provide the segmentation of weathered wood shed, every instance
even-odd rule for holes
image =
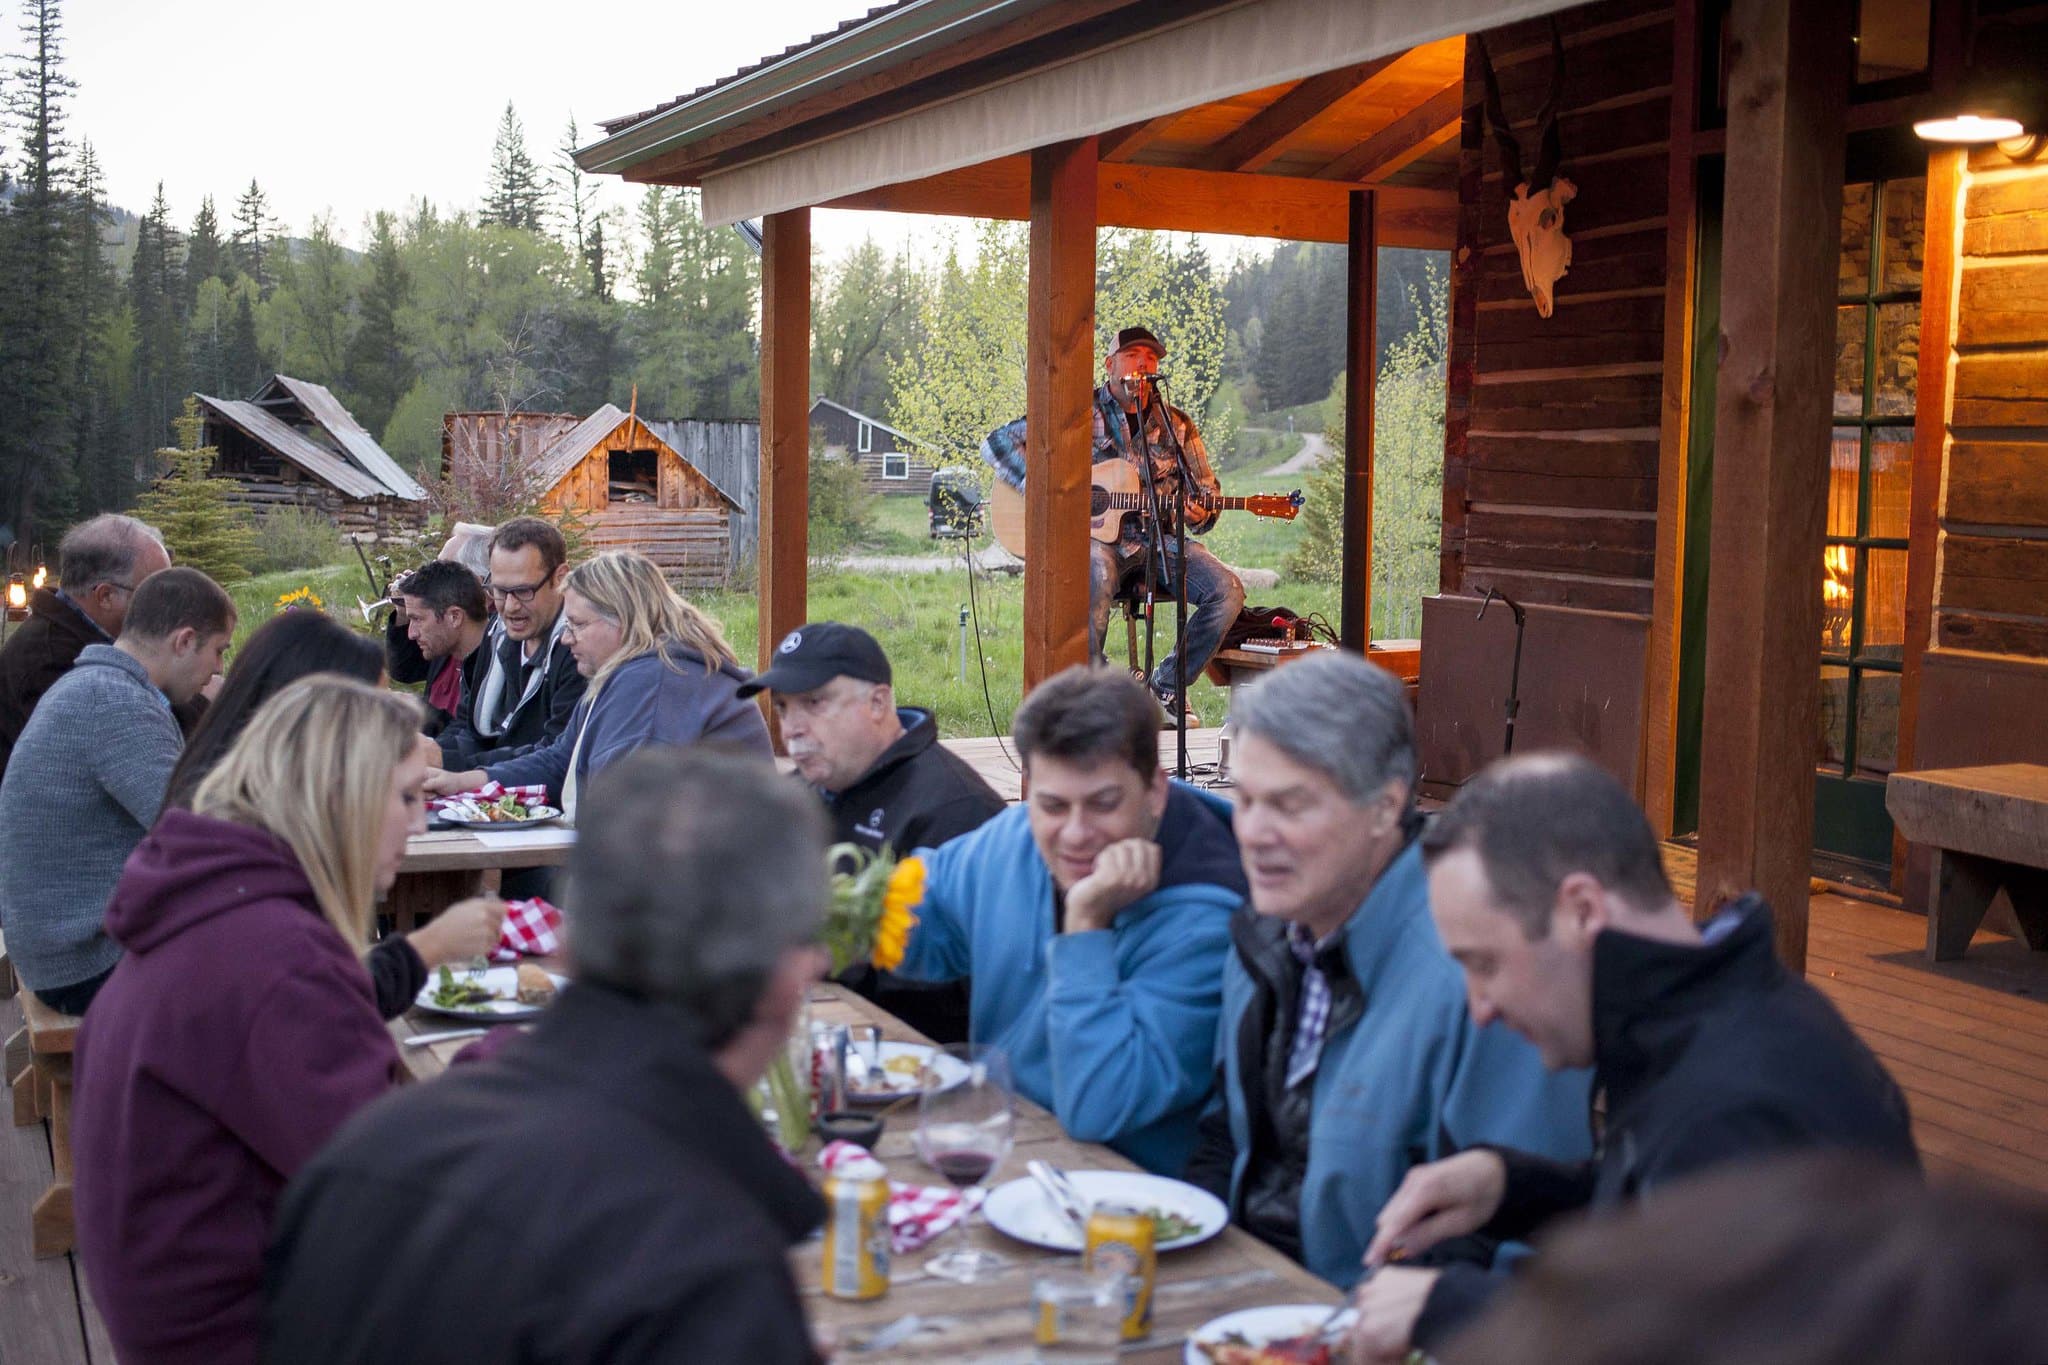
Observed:
[[[455,413],[444,416],[443,448],[451,476],[460,484],[484,471],[516,471],[507,477],[551,511],[576,515],[592,550],[631,548],[649,556],[672,578],[688,587],[723,584],[729,572],[732,520],[741,505],[637,417],[608,404],[581,420],[569,414],[515,413]]]
[[[426,490],[391,457],[324,386],[277,374],[249,401],[194,395],[202,411],[202,443],[220,451],[213,475],[238,485],[230,501],[260,515],[282,507],[300,507],[330,518],[347,533],[374,536],[420,528],[432,507]]]
[[[825,455],[851,460],[860,472],[863,491],[870,494],[926,497],[935,465],[930,445],[874,417],[822,395],[814,401],[810,410],[812,429],[821,436]]]

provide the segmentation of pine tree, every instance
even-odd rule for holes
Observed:
[[[207,194],[203,199],[190,231],[187,250],[187,288],[194,290],[207,278],[218,278],[224,283],[232,283],[234,267],[229,244],[220,236],[220,226],[213,198]]]
[[[369,432],[381,433],[414,380],[407,361],[397,317],[410,301],[412,286],[391,214],[379,212],[373,220],[373,237],[367,261],[367,278],[357,298],[358,326],[349,346],[346,368],[351,411]]]
[[[271,244],[277,232],[277,225],[271,215],[267,198],[253,177],[250,184],[237,201],[234,219],[236,227],[231,239],[230,253],[234,266],[256,282],[260,296],[267,296],[276,281],[270,264]]]
[[[231,482],[209,476],[219,451],[199,444],[202,423],[196,399],[188,397],[176,422],[178,446],[157,451],[158,458],[171,466],[171,471],[136,501],[135,514],[159,530],[178,564],[201,570],[222,585],[250,577],[247,563],[255,552],[255,537],[245,512],[230,503]]]
[[[222,358],[223,388],[234,397],[253,396],[270,377],[270,367],[259,344],[250,288],[238,289],[234,318],[230,325]]]
[[[24,538],[38,527],[69,520],[76,498],[76,431],[71,418],[78,388],[77,318],[74,305],[76,223],[64,130],[64,102],[76,84],[61,72],[61,19],[58,0],[25,0],[21,34],[27,50],[17,61],[7,104],[12,129],[19,138],[21,176],[7,211],[6,254],[0,272],[6,303],[0,310],[6,336],[0,347],[0,430],[7,433],[4,473],[8,504],[0,507],[0,522],[11,521]]]
[[[539,169],[526,150],[523,128],[512,103],[508,101],[494,144],[489,183],[480,220],[486,224],[543,232],[545,213],[545,189]]]
[[[137,225],[137,245],[130,269],[128,294],[134,320],[135,340],[131,376],[131,449],[153,449],[168,433],[182,397],[191,389],[185,342],[186,318],[179,303],[184,296],[182,238],[170,224],[165,191],[160,181],[152,205]]]
[[[109,220],[98,162],[89,142],[81,145],[73,196],[74,298],[77,396],[73,414],[74,445],[80,469],[79,512],[88,514],[128,506],[133,491],[134,463],[128,448],[119,440],[118,415],[111,395],[113,388],[105,330],[119,289],[101,235]]]

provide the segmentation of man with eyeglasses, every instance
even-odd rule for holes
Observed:
[[[132,517],[110,513],[92,518],[69,531],[59,545],[59,585],[35,590],[30,603],[30,618],[0,647],[0,773],[4,773],[11,753],[39,699],[71,668],[87,645],[112,643],[121,632],[134,591],[144,579],[170,566],[171,559],[158,530]],[[172,708],[183,732],[188,736],[205,709],[206,697],[219,686],[217,678],[207,684],[206,692]]]
[[[559,529],[538,517],[517,517],[501,525],[491,538],[485,589],[498,613],[485,644],[489,661],[473,687],[465,683],[454,720],[438,737],[446,769],[480,768],[514,758],[545,745],[565,731],[586,684],[563,638],[562,581],[566,571],[566,544]]]

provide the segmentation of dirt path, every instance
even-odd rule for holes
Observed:
[[[1289,459],[1262,472],[1262,477],[1284,476],[1311,471],[1329,452],[1328,444],[1320,433],[1303,433],[1303,444],[1300,450]]]
[[[961,570],[961,558],[957,553],[927,556],[850,555],[833,560],[833,567],[843,571],[859,573],[931,573]],[[994,572],[1013,572],[1021,567],[1021,562],[998,546],[992,545],[974,552],[975,567]]]

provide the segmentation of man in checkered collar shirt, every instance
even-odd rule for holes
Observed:
[[[1581,1155],[1589,1150],[1586,1073],[1546,1074],[1535,1050],[1501,1026],[1475,1027],[1466,1009],[1462,975],[1434,932],[1416,839],[1422,821],[1414,805],[1416,765],[1407,701],[1393,676],[1356,656],[1330,652],[1280,668],[1233,699],[1235,827],[1251,898],[1234,920],[1217,1045],[1218,1093],[1187,1176],[1227,1200],[1234,1220],[1334,1284],[1348,1285],[1357,1277],[1379,1208],[1410,1166],[1475,1142],[1508,1142]],[[1466,1246],[1455,1253],[1490,1259],[1492,1248]]]

